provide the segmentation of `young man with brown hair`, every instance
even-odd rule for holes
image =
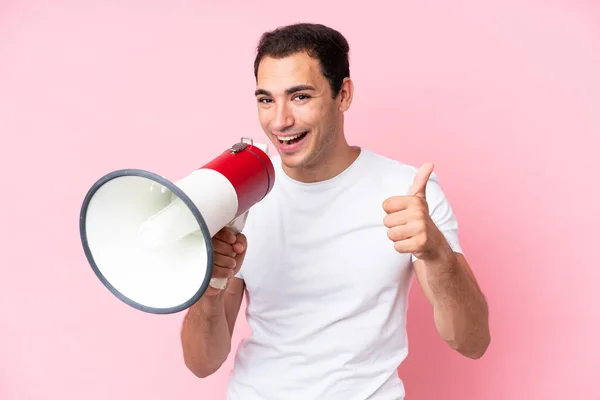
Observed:
[[[189,309],[182,327],[182,345],[186,365],[196,375],[203,378],[217,371],[231,351],[231,338],[243,295],[247,293],[247,318],[252,334],[240,343],[227,393],[227,400],[367,400],[404,399],[404,387],[396,371],[407,355],[406,318],[408,293],[414,275],[432,306],[435,324],[441,337],[454,349],[469,358],[481,358],[490,343],[487,304],[459,244],[457,221],[429,163],[419,169],[349,144],[344,136],[344,114],[351,105],[354,89],[349,70],[348,43],[338,31],[319,24],[293,24],[262,35],[254,65],[259,123],[279,153],[273,160],[276,167],[276,183],[271,193],[250,211],[244,233],[237,236],[224,229],[212,239],[216,251],[214,276],[231,278],[222,292],[210,287],[201,300]]]

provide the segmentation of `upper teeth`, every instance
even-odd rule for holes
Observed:
[[[303,134],[296,134],[298,135],[289,136],[285,136],[285,137],[281,136],[280,135],[279,140],[284,141],[288,141],[299,137]]]

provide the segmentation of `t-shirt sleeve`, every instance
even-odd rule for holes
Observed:
[[[459,238],[458,221],[446,196],[439,183],[439,181],[435,173],[432,173],[427,184],[426,195],[430,215],[435,224],[445,237],[453,251],[458,253],[462,253]],[[412,260],[413,262],[418,259],[413,255]]]
[[[233,276],[242,280],[244,280],[242,273],[242,269],[240,268],[241,269],[237,272],[238,273]]]
[[[242,273],[242,269],[240,268],[241,269],[237,272],[238,273],[233,276],[242,280],[244,280]]]

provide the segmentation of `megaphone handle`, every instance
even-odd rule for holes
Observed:
[[[236,218],[226,226],[231,229],[236,235],[242,231],[245,225],[249,210],[245,212],[245,213]],[[228,281],[228,278],[212,278],[209,283],[211,287],[221,290],[225,288]]]
[[[243,214],[239,216],[232,221],[226,226],[231,229],[236,235],[242,231],[245,225],[249,211],[249,210]]]

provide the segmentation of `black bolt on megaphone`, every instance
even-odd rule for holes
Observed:
[[[80,236],[87,259],[97,277],[115,296],[130,306],[149,313],[164,314],[182,311],[197,302],[209,286],[223,288],[227,280],[212,278],[213,260],[212,237],[224,227],[229,227],[237,233],[243,229],[250,208],[263,199],[273,188],[275,176],[274,168],[265,145],[254,144],[252,139],[243,139],[200,168],[174,183],[154,173],[138,169],[122,169],[107,174],[94,183],[83,200],[80,217]]]

